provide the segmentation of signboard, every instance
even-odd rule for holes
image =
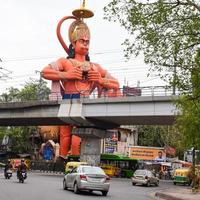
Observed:
[[[115,130],[109,130],[109,135],[108,133],[109,137],[107,138],[105,138],[105,147],[104,152],[107,153],[113,153],[117,151],[118,134],[119,133]]]
[[[166,155],[164,151],[164,148],[152,147],[135,146],[131,147],[130,148],[130,158],[142,160],[154,160],[160,162],[164,162],[166,159]]]
[[[136,87],[123,86],[123,96],[141,96],[141,89]]]
[[[192,163],[193,161],[193,152],[194,154],[193,150],[187,150],[184,154],[185,159],[183,159],[187,162],[188,162]],[[195,159],[197,159],[197,155],[199,152],[199,150],[195,150]]]
[[[117,148],[117,141],[115,140],[110,139],[112,138],[105,138],[105,153],[112,153],[116,152]]]

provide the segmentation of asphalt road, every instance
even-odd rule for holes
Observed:
[[[2,173],[0,173],[0,200],[50,200],[81,200],[96,199],[103,200],[101,199],[120,200],[129,200],[133,199],[138,200],[150,200],[154,199],[153,195],[156,191],[161,190],[167,188],[174,187],[171,182],[161,182],[158,188],[153,186],[149,187],[141,186],[132,186],[130,179],[113,178],[111,181],[111,186],[108,195],[105,197],[102,196],[100,192],[94,192],[91,194],[87,192],[83,192],[80,194],[74,194],[73,191],[69,191],[63,190],[62,185],[63,175],[48,175],[36,173],[28,173],[28,177],[23,184],[18,182],[15,172],[10,180],[7,180],[4,178]]]

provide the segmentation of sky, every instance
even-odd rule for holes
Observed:
[[[0,94],[7,91],[6,89],[11,87],[22,88],[26,82],[28,82],[32,79],[39,79],[41,70],[50,63],[61,57],[66,57],[66,54],[59,42],[56,35],[56,27],[58,22],[62,17],[71,15],[72,11],[80,7],[82,0],[0,0],[0,86]],[[104,14],[103,9],[111,0],[86,0],[86,7],[94,12],[94,17],[85,20],[89,27],[91,32],[90,53],[91,61],[98,63],[104,68],[108,70],[111,74],[119,80],[121,88],[124,85],[137,86],[140,81],[140,86],[167,85],[156,76],[152,75],[147,77],[149,66],[144,64],[142,56],[136,58],[132,57],[129,61],[125,60],[123,51],[125,48],[122,44],[125,38],[134,37],[130,35],[129,36],[126,30],[121,27],[119,23],[109,22],[103,19]],[[69,25],[72,21],[69,20],[62,25],[62,34],[68,46],[68,29]],[[50,85],[50,81],[48,81],[48,85]]]

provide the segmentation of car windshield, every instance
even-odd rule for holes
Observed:
[[[82,172],[88,174],[100,174],[104,175],[105,174],[103,170],[101,168],[97,167],[84,166],[82,169]]]
[[[144,170],[137,170],[135,173],[135,175],[142,176],[146,175],[146,171]]]

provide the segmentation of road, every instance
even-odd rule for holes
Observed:
[[[36,173],[28,173],[28,178],[26,179],[24,184],[18,182],[15,172],[10,180],[7,180],[4,178],[2,173],[0,173],[0,199],[3,200],[15,200],[13,199],[22,200],[81,200],[96,199],[103,200],[101,199],[118,200],[128,200],[132,199],[139,200],[153,200],[153,194],[155,191],[175,186],[170,182],[161,182],[159,187],[152,186],[148,188],[144,186],[132,186],[130,179],[123,179],[113,178],[111,181],[111,186],[108,194],[106,197],[102,197],[100,192],[94,192],[91,194],[87,192],[83,192],[77,195],[70,191],[63,190],[62,185],[63,175],[48,175]]]

